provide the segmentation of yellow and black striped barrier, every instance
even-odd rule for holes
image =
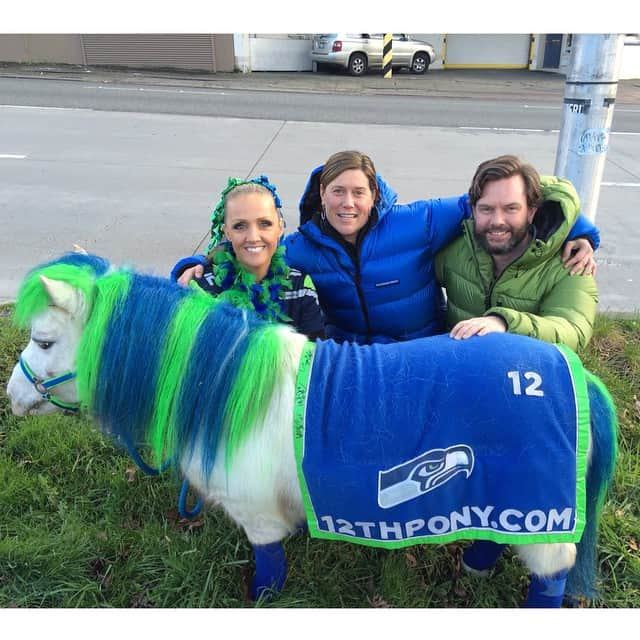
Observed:
[[[386,78],[392,78],[392,34],[384,34],[383,45],[383,76],[386,80]]]

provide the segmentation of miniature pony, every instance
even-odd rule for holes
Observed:
[[[560,606],[566,588],[571,595],[595,595],[597,523],[615,465],[617,421],[612,401],[602,382],[586,371],[571,350],[523,337],[496,335],[460,342],[441,336],[398,344],[363,346],[320,342],[315,345],[289,327],[266,322],[199,291],[125,269],[113,270],[104,258],[69,254],[33,270],[23,282],[16,304],[15,321],[31,327],[31,338],[12,374],[7,391],[17,416],[78,408],[88,411],[106,432],[126,441],[151,446],[158,464],[171,461],[206,501],[217,504],[244,530],[255,551],[256,572],[250,589],[254,598],[283,589],[287,570],[281,540],[307,523],[312,536],[392,548],[413,544],[467,539],[512,544],[532,575],[526,606]]]

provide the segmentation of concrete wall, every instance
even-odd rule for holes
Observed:
[[[137,67],[169,67],[215,71],[234,71],[234,39],[232,34],[91,34],[87,35],[69,34],[0,34],[0,61],[5,62],[92,65],[117,65]]]
[[[430,70],[443,68],[443,59],[444,41],[445,39],[443,34],[422,34],[424,33],[416,34],[412,33],[411,36],[418,40],[425,41],[432,45],[436,54],[437,60],[431,64],[429,68]]]
[[[636,39],[632,42],[630,38],[625,44],[623,48],[621,66],[619,75],[619,79],[633,79],[640,78],[640,39]]]
[[[226,71],[224,72],[234,71],[235,66],[234,45],[234,38],[233,34],[214,34],[213,39],[214,51],[216,67],[216,71]]]
[[[80,35],[57,34],[38,34],[32,35],[24,34],[2,34],[0,38],[0,61],[6,62],[33,63],[58,63],[82,65],[83,59]]]
[[[312,41],[310,34],[297,34],[293,35],[281,34],[266,35],[254,34],[249,36],[250,58],[250,67],[252,71],[312,71],[311,55]]]

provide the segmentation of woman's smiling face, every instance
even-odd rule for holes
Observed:
[[[371,190],[367,177],[361,169],[350,169],[344,171],[324,187],[320,185],[320,193],[328,222],[348,242],[354,245],[360,230],[366,225],[374,203],[374,195]]]
[[[283,222],[276,209],[274,199],[270,193],[253,193],[240,194],[227,200],[225,207],[225,220],[223,228],[227,239],[232,245],[235,254],[239,262],[248,272],[253,273],[259,282],[266,276],[273,256],[278,246],[283,230]]]

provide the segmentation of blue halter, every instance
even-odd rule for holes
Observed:
[[[44,379],[37,376],[29,366],[21,355],[19,359],[19,363],[22,371],[26,377],[43,399],[64,410],[72,412],[77,412],[79,408],[79,402],[68,403],[61,400],[49,392],[54,387],[69,381],[76,377],[76,372],[67,372],[51,378]]]
[[[77,402],[69,403],[63,401],[51,394],[49,390],[75,378],[77,374],[70,371],[51,378],[44,379],[37,376],[33,371],[21,354],[19,360],[22,372],[40,395],[42,399],[64,410],[76,413],[81,405]],[[166,470],[172,461],[167,460],[156,469],[146,464],[139,454],[135,446],[125,438],[123,443],[136,464],[145,474],[156,476]],[[181,518],[191,519],[198,515],[202,507],[202,502],[199,497],[193,509],[189,510],[186,506],[189,485],[188,481],[184,479],[179,498],[178,507]]]

